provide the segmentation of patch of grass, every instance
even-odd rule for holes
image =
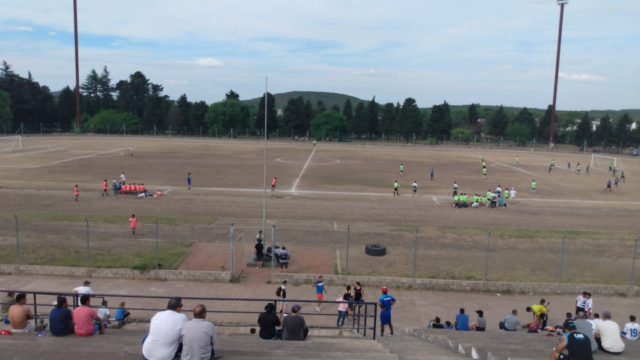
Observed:
[[[511,239],[522,239],[526,240],[541,239],[559,239],[564,237],[568,240],[580,239],[581,240],[625,240],[634,239],[637,235],[634,233],[626,231],[619,231],[577,230],[573,230],[546,228],[466,228],[441,226],[436,229],[440,234],[445,235],[474,236],[485,235],[491,232],[492,236],[500,238]]]
[[[84,222],[86,217],[90,223],[117,224],[127,223],[129,216],[115,215],[89,215],[79,214],[57,213],[37,213],[28,212],[16,214],[20,220],[32,220],[58,222]],[[215,219],[208,218],[186,217],[177,217],[157,216],[158,223],[162,225],[205,225],[214,223]],[[139,223],[144,224],[155,224],[156,216],[144,216],[139,219]],[[12,220],[13,216],[5,217],[4,218]]]

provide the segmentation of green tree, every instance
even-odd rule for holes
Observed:
[[[605,146],[609,145],[613,140],[613,130],[611,122],[611,117],[608,115],[604,115],[600,120],[598,125],[595,130],[594,135],[595,140],[597,144]]]
[[[83,96],[82,109],[88,116],[92,116],[98,112],[101,108],[101,102],[99,89],[100,85],[100,77],[95,69],[91,69],[91,70],[80,87],[82,91]]]
[[[327,111],[326,105],[325,104],[322,100],[318,100],[316,103],[314,110],[314,115],[320,114],[321,113]]]
[[[126,126],[127,129],[132,129],[137,128],[140,122],[140,119],[132,114],[120,112],[112,109],[107,109],[99,112],[82,125],[85,132],[86,131],[100,132],[105,133],[109,131],[113,132],[115,130],[120,129]]]
[[[576,128],[575,135],[575,143],[579,146],[583,146],[584,144],[591,145],[593,136],[592,126],[591,119],[586,111],[581,118]]]
[[[374,96],[371,101],[367,102],[367,131],[371,136],[375,137],[375,135],[379,133],[379,110],[380,106],[376,101]]]
[[[98,80],[98,92],[100,99],[100,109],[108,109],[114,107],[114,102],[113,93],[115,90],[111,83],[110,73],[108,70],[107,66],[104,66]]]
[[[216,131],[220,134],[227,134],[230,136],[241,133],[250,127],[250,110],[246,105],[239,101],[239,96],[227,96],[225,100],[218,103],[212,104],[206,114],[205,119],[209,126],[209,131],[211,135],[215,135]]]
[[[198,131],[202,130],[204,133],[208,133],[208,126],[206,122],[205,123],[205,118],[207,111],[209,107],[205,101],[198,101],[193,103],[191,110],[189,114],[189,125],[191,129],[194,129],[194,131]]]
[[[275,133],[278,129],[277,113],[275,97],[270,93],[267,92],[267,131],[271,133]],[[264,130],[265,108],[265,101],[263,95],[260,100],[258,108],[256,114],[255,128],[262,134]]]
[[[631,127],[633,122],[627,113],[624,113],[622,117],[619,118],[616,124],[613,132],[614,138],[614,143],[619,146],[623,148],[627,147],[630,143],[632,138],[631,135]]]
[[[168,96],[162,94],[164,88],[160,85],[150,83],[150,92],[144,100],[143,105],[144,106],[141,127],[146,131],[150,131],[154,130],[159,131],[166,130],[170,125],[167,120],[168,114],[172,106]],[[168,128],[172,131],[176,131],[175,125]],[[132,97],[134,104],[138,101],[136,97]],[[135,109],[136,105],[132,108]]]
[[[350,99],[346,99],[344,104],[342,108],[342,114],[345,118],[348,124],[350,124],[353,118],[353,107],[351,102]]]
[[[506,132],[506,129],[509,123],[509,119],[507,115],[504,110],[502,104],[493,114],[488,120],[486,125],[488,133],[495,136],[504,136]]]
[[[56,105],[59,125],[61,129],[66,130],[71,129],[73,126],[76,113],[75,110],[75,95],[73,91],[70,87],[66,86],[60,92],[57,101]]]
[[[0,91],[0,130],[4,132],[11,131],[13,128],[13,114],[11,110],[11,98],[9,93],[5,91]]]
[[[408,141],[410,141],[417,137],[421,136],[422,124],[422,118],[420,114],[420,110],[415,100],[415,99],[409,97],[405,99],[401,107],[398,120],[399,129],[398,130],[403,137]]]
[[[536,133],[537,135],[538,142],[545,142],[549,140],[550,130],[551,119],[553,110],[552,105],[549,105],[546,110],[538,125]]]
[[[128,81],[124,80],[119,81],[116,86],[117,98],[117,108],[122,112],[128,112],[132,113],[138,117],[143,117],[146,110],[154,111],[158,109],[147,109],[146,102],[149,95],[155,96],[151,92],[151,83],[147,77],[140,71],[137,71],[130,75]],[[162,89],[161,85],[158,86]]]
[[[353,118],[351,124],[351,131],[359,138],[367,134],[368,128],[368,113],[365,105],[363,102],[359,102],[356,106]]]
[[[335,104],[331,107],[331,111],[338,113],[340,113],[340,106],[336,104]]]
[[[346,119],[342,114],[332,111],[327,112],[325,111],[315,116],[311,122],[311,136],[318,140],[322,140],[326,138],[333,138],[339,141],[341,137],[346,136],[348,131]]]
[[[523,124],[519,122],[514,121],[508,124],[505,132],[508,139],[520,146],[524,146],[531,135],[531,130],[528,126]]]
[[[478,107],[477,105],[472,103],[472,104],[468,106],[467,111],[467,123],[471,128],[475,128],[476,125],[480,116],[478,112]]]
[[[473,136],[473,132],[471,130],[463,128],[456,128],[451,131],[451,140],[453,141],[460,142],[464,142],[465,144],[469,143]]]
[[[304,99],[301,95],[297,97],[289,99],[283,111],[283,126],[285,131],[293,136],[298,135],[303,135],[308,129],[307,123],[311,121],[307,117],[307,113]]]
[[[450,113],[450,107],[446,101],[439,105],[434,105],[431,110],[426,126],[427,132],[430,135],[443,138],[449,135],[452,127],[452,121]]]
[[[532,113],[525,107],[516,115],[516,116],[513,120],[514,123],[520,124],[529,129],[529,133],[526,136],[526,140],[524,138],[523,141],[531,139],[532,139],[535,133],[536,124],[535,119]]]
[[[231,90],[225,94],[225,99],[228,100],[238,100],[240,99],[240,95],[233,90]]]
[[[386,103],[382,108],[379,128],[381,133],[387,138],[394,137],[398,130],[398,126],[397,121],[398,119],[394,103]]]

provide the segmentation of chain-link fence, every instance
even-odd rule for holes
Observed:
[[[7,264],[51,265],[129,268],[144,270],[162,269],[215,270],[231,271],[235,279],[241,277],[247,265],[254,265],[255,249],[251,234],[265,227],[264,242],[265,250],[286,246],[290,256],[289,267],[281,269],[275,256],[264,263],[265,271],[275,272],[340,274],[489,281],[639,285],[636,273],[639,238],[626,232],[608,233],[514,229],[498,229],[494,230],[403,225],[341,224],[329,221],[280,221],[263,223],[259,220],[245,219],[219,219],[213,224],[172,224],[162,218],[142,219],[134,236],[126,221],[97,221],[86,218],[81,221],[54,221],[15,216],[0,217],[0,262]],[[384,256],[372,256],[365,250],[373,244],[379,250],[384,247]]]

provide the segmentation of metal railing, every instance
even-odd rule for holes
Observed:
[[[271,298],[211,297],[203,297],[183,296],[182,298],[184,312],[188,312],[197,304],[205,304],[208,313],[219,314],[221,321],[216,321],[216,326],[227,327],[256,327],[256,316],[263,312],[255,309],[260,309],[262,304],[269,303],[275,304],[276,310],[283,300]],[[330,323],[327,319],[332,318],[335,324],[337,313],[315,312],[299,312],[302,316],[307,317],[306,322],[309,328],[324,329],[350,329],[356,334],[376,340],[377,319],[378,311],[376,302],[360,302],[353,304],[353,311],[350,311],[351,321],[350,326],[339,327]],[[151,313],[166,310],[166,305],[171,296],[108,294],[94,294],[90,297],[109,301],[113,304],[125,300],[133,302],[133,306],[126,306],[127,311],[138,312],[135,319],[151,319]],[[71,292],[28,291],[2,289],[1,292],[25,293],[31,301],[27,301],[27,305],[31,306],[36,319],[47,319],[49,314],[46,308],[51,309],[57,296],[66,296],[70,306],[78,307],[77,298],[81,295]],[[318,300],[287,299],[284,304],[308,304],[312,306]],[[323,305],[339,305],[337,301],[322,301]],[[93,308],[100,308],[99,304],[91,304]],[[118,307],[109,306],[108,310],[114,310]],[[145,313],[150,316],[140,316],[140,312]],[[254,316],[252,320],[248,320],[250,315]]]

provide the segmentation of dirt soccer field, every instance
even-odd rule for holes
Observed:
[[[417,276],[465,279],[584,282],[622,284],[629,283],[634,241],[640,233],[638,218],[640,211],[640,160],[627,156],[619,156],[619,170],[625,169],[626,182],[605,193],[608,161],[584,174],[591,154],[517,150],[319,143],[315,148],[310,142],[269,142],[267,156],[267,181],[278,176],[277,190],[267,194],[267,243],[271,244],[271,225],[276,225],[276,242],[292,250],[291,272],[345,272],[375,275],[412,276],[415,229],[419,227],[415,271]],[[2,208],[0,215],[0,258],[3,263],[17,262],[15,216],[19,219],[20,263],[155,268],[156,239],[158,235],[161,267],[215,270],[230,268],[229,225],[235,223],[235,235],[244,234],[244,241],[236,242],[236,271],[251,257],[256,230],[262,226],[263,173],[263,146],[262,142],[180,138],[73,136],[23,137],[23,148],[0,152],[0,192]],[[461,192],[483,193],[498,186],[517,189],[517,198],[506,208],[455,209],[451,207],[452,182],[457,181]],[[133,196],[101,197],[101,180],[116,180],[123,171],[129,182],[143,182],[149,190],[164,192],[162,197],[142,199]],[[390,254],[380,258],[363,255],[363,245],[371,242],[386,245]],[[130,234],[127,219],[134,212],[141,222],[135,237]],[[488,169],[488,178],[482,178],[481,157],[484,152]],[[399,180],[401,197],[392,197],[392,182]],[[538,182],[537,194],[529,194],[528,190],[532,178]],[[80,201],[73,201],[73,184],[80,185]],[[193,188],[186,190],[186,173],[192,172]],[[411,184],[415,179],[419,186],[417,195],[411,195]],[[549,174],[548,163],[555,157],[556,169]],[[576,162],[582,163],[582,175],[574,174]],[[405,175],[398,173],[401,162],[405,164]],[[436,176],[432,182],[428,176],[432,167]],[[349,259],[346,255],[348,237]]]

